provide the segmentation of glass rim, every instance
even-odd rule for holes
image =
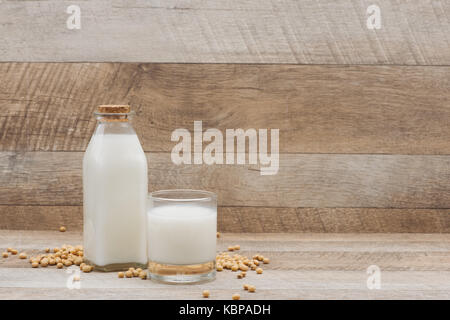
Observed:
[[[214,193],[209,191],[192,189],[167,189],[165,190],[160,190],[149,193],[148,198],[154,201],[180,202],[195,202],[212,201],[217,199],[217,195]],[[185,196],[190,194],[194,196],[187,197]],[[184,197],[180,197],[180,195],[185,195]]]
[[[136,114],[137,113],[133,110],[129,111],[131,112],[125,113],[106,113],[95,111],[92,113],[96,116],[132,116]]]

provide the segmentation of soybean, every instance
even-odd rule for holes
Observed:
[[[42,267],[46,267],[48,266],[48,262],[49,262],[47,258],[45,258],[41,260],[40,263]]]
[[[82,269],[83,272],[88,273],[92,271],[93,267],[89,265],[84,265]]]

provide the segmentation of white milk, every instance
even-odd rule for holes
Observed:
[[[147,219],[148,231],[148,256],[151,261],[164,264],[179,265],[188,265],[199,264],[214,261],[216,254],[216,236],[217,212],[214,208],[200,206],[191,204],[182,204],[180,203],[149,208]]]
[[[146,210],[148,189],[147,184],[147,161],[137,136],[128,124],[117,124],[123,127],[128,134],[104,133],[108,130],[97,129],[89,144],[84,157],[83,166],[84,202],[84,253],[87,260],[99,266],[121,263],[137,263],[146,264],[147,260],[146,249]],[[99,126],[115,126],[116,124],[99,124]]]

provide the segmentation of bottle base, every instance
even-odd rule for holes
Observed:
[[[145,269],[146,265],[142,263],[131,262],[129,263],[119,263],[103,265],[98,265],[92,262],[88,259],[84,259],[84,263],[85,263],[94,267],[94,271],[106,272],[125,271],[129,269],[130,268],[138,268]]]
[[[192,284],[202,282],[206,282],[214,280],[216,275],[215,265],[215,261],[200,264],[190,265],[173,265],[163,264],[151,261],[148,262],[148,270],[150,279],[154,281],[172,284]]]

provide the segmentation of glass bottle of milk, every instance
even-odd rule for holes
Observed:
[[[97,126],[85,153],[83,161],[84,230],[84,256],[86,263],[93,265],[95,270],[106,271],[113,271],[124,270],[130,267],[145,267],[147,259],[146,248],[146,210],[148,190],[147,164],[146,157],[138,138],[129,121],[132,115],[129,106],[103,105],[98,107],[95,113],[97,120]]]

